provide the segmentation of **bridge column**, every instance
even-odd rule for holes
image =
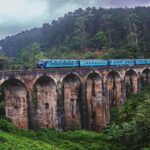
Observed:
[[[139,84],[138,79],[138,73],[136,71],[132,70],[128,70],[125,74],[124,78],[125,82],[125,90],[126,96],[129,96],[131,94],[136,94],[138,91],[138,82]]]
[[[82,126],[83,117],[82,102],[82,87],[83,85],[80,79],[77,75],[71,73],[64,78],[62,83],[63,87],[63,92],[64,108],[65,112],[66,128],[68,129],[77,128],[81,128]]]
[[[110,121],[110,108],[109,95],[107,84],[107,81],[105,80],[103,80],[103,98],[105,102],[106,106],[105,104],[106,108],[105,118],[106,124],[107,125]]]
[[[86,77],[85,84],[85,91],[86,95],[85,96],[87,105],[88,115],[88,121],[89,129],[94,130],[100,130],[106,127],[107,121],[107,116],[108,118],[107,111],[110,109],[108,108],[107,107],[107,103],[106,105],[107,100],[106,98],[103,90],[104,90],[103,78],[102,75],[96,72],[92,72]]]
[[[14,123],[17,128],[23,129],[27,129],[29,128],[28,123],[28,100],[26,86],[20,81],[16,79],[10,79],[6,81],[2,84],[2,90],[5,108],[5,113],[6,117],[7,117]]]
[[[138,73],[137,82],[137,92],[141,92],[142,86],[142,77],[140,73]]]
[[[123,105],[126,100],[126,91],[125,84],[125,80],[121,80],[121,105],[122,103]]]
[[[29,109],[28,108],[29,115],[29,128],[32,129],[37,129],[38,128],[37,125],[35,117],[36,116],[35,107],[35,103],[34,105],[35,101],[32,97],[32,89],[28,89],[28,103],[29,107],[28,105]]]
[[[86,89],[85,85],[86,87],[85,83],[83,87],[82,85],[82,108],[83,112],[82,110],[83,114],[83,118],[82,127],[84,129],[90,129],[89,122],[89,118],[88,105],[86,99]]]
[[[150,69],[146,68],[145,71],[144,69],[142,73],[141,71],[141,81],[142,83],[141,82],[142,86],[146,86],[144,85],[148,86],[150,83]]]
[[[63,92],[64,94],[62,84],[60,81],[58,81],[57,86],[58,102],[57,100],[58,103],[57,104],[58,108],[57,106],[58,110],[57,108],[58,118],[58,127],[61,129],[65,130],[66,128],[65,112],[64,107],[64,97]]]
[[[110,107],[112,106],[116,106],[121,105],[123,100],[122,99],[122,90],[121,77],[119,73],[115,71],[111,71],[111,73],[110,71],[106,77],[106,83],[108,94],[109,101],[110,105]]]

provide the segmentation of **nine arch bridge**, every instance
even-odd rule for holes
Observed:
[[[5,113],[6,117],[10,118],[15,125],[19,128],[24,129],[51,128],[56,128],[67,129],[77,127],[85,129],[96,130],[100,130],[106,127],[110,120],[110,108],[115,105],[117,106],[121,105],[125,102],[127,94],[140,92],[143,84],[150,82],[150,66],[144,65],[142,66],[110,67],[68,68],[53,68],[45,70],[28,70],[10,71],[6,71],[0,72],[1,95],[4,102],[5,109]]]

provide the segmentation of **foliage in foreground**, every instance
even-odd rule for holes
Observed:
[[[77,130],[79,131],[70,131],[64,132],[47,129],[43,129],[38,131],[25,131],[16,129],[13,125],[4,119],[0,119],[0,149],[9,150],[50,150],[91,150],[129,150],[127,149],[134,150],[149,150],[150,144],[150,89],[146,88],[144,91],[139,94],[130,96],[124,106],[117,108],[112,108],[111,122],[107,129],[100,133],[96,133],[91,131]]]

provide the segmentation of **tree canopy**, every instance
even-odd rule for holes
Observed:
[[[7,37],[0,41],[0,45],[2,48],[2,53],[7,56],[14,57],[18,56],[18,53],[24,49],[28,46],[36,42],[40,45],[42,51],[47,54],[55,51],[72,53],[73,51],[87,53],[88,51],[99,50],[104,50],[107,54],[107,50],[112,49],[116,52],[116,50],[122,50],[117,58],[147,58],[150,57],[150,50],[149,52],[150,44],[150,7],[123,8],[109,9],[100,8],[96,9],[95,7],[91,8],[90,7],[84,10],[82,9],[75,10],[74,12],[70,12],[57,20],[54,20],[50,23],[44,23],[41,28],[35,28],[31,30],[24,31],[16,35]],[[112,50],[111,55],[109,54],[108,58],[116,58]]]

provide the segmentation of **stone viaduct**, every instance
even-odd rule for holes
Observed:
[[[51,128],[64,129],[70,129],[75,127],[80,128],[92,130],[100,130],[106,127],[110,120],[110,108],[113,106],[118,106],[123,104],[126,100],[126,96],[131,93],[135,93],[140,92],[143,84],[150,82],[150,66],[146,65],[141,66],[123,67],[87,67],[75,68],[54,68],[43,70],[28,70],[10,71],[6,71],[0,72],[0,76],[1,96],[4,102],[5,114],[18,128],[25,129]]]

